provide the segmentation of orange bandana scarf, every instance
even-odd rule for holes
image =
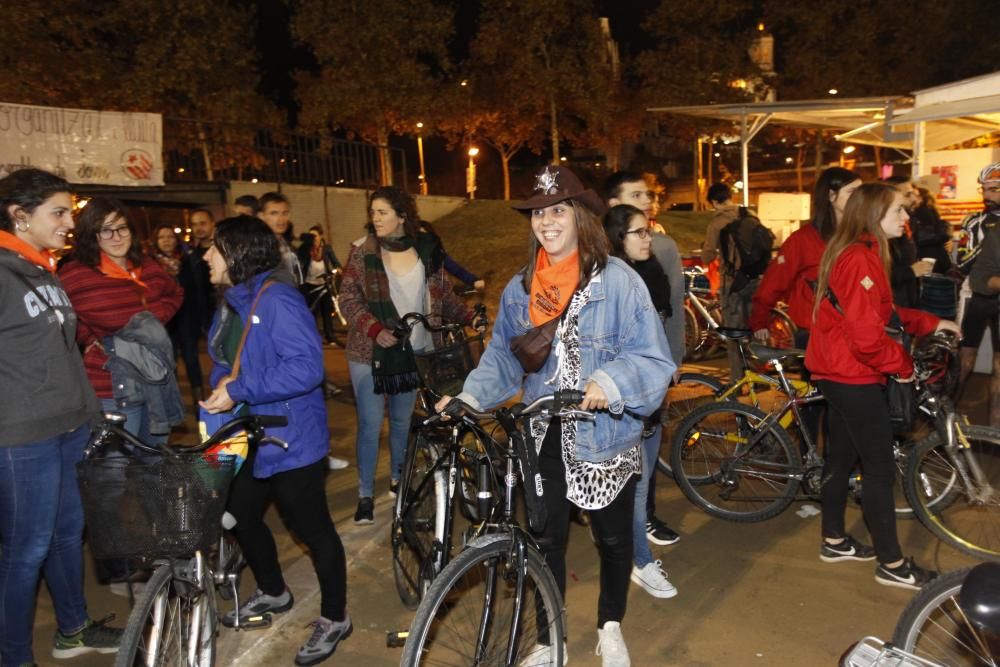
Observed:
[[[578,251],[574,251],[572,255],[554,264],[550,264],[550,258],[543,248],[539,248],[530,291],[529,313],[533,326],[539,326],[559,316],[566,307],[579,284],[579,264]]]
[[[130,262],[128,270],[124,269],[110,258],[107,254],[102,251],[99,269],[101,273],[110,278],[117,279],[129,280],[133,282],[139,287],[147,290],[147,285],[141,281],[141,277],[142,271],[141,266],[132,268]]]
[[[15,235],[6,231],[0,230],[0,248],[4,248],[15,252],[23,257],[30,262],[39,266],[54,274],[57,268],[57,261],[53,253],[47,249],[39,251],[35,248]]]

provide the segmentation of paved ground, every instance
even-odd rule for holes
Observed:
[[[798,503],[776,519],[757,524],[736,524],[711,518],[689,504],[672,481],[662,479],[658,487],[658,513],[684,536],[676,546],[653,549],[681,593],[672,600],[655,600],[633,585],[623,629],[635,665],[743,666],[764,665],[833,665],[848,646],[865,635],[889,636],[910,593],[875,584],[871,563],[823,564],[818,558],[819,517],[816,503]],[[397,664],[402,651],[385,647],[386,632],[406,629],[413,615],[400,604],[393,583],[388,534],[390,506],[387,490],[387,457],[380,461],[375,526],[356,527],[352,520],[357,494],[356,467],[330,473],[327,484],[331,511],[348,553],[349,607],[356,630],[327,664],[374,666]],[[277,538],[287,580],[297,599],[293,610],[277,617],[272,629],[237,633],[223,627],[219,640],[219,665],[291,665],[295,651],[309,633],[306,625],[319,614],[318,590],[310,563],[273,513],[268,517]],[[586,530],[574,526],[568,557],[570,576],[567,595],[570,665],[600,665],[594,653],[596,638],[597,557]],[[903,552],[915,555],[922,564],[948,570],[971,561],[940,543],[914,520],[899,523]],[[334,453],[353,461],[354,410],[350,404],[330,401]],[[36,658],[42,666],[55,663],[47,654],[54,627],[50,598],[44,590],[40,591],[35,638]],[[128,609],[127,601],[98,586],[88,569],[87,592],[93,617],[114,611],[123,625]],[[340,350],[327,351],[327,367],[336,383],[347,386],[346,366]],[[969,393],[972,421],[983,421],[985,383],[978,380]],[[851,505],[847,519],[855,535],[866,537],[859,509]],[[108,656],[88,656],[65,663],[87,667],[112,664]],[[242,588],[253,590],[252,576],[247,575]]]

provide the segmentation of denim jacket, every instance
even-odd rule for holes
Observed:
[[[605,269],[592,278],[590,300],[580,313],[581,387],[590,379],[601,387],[609,401],[609,410],[596,413],[596,421],[579,421],[577,428],[576,456],[583,461],[601,463],[640,443],[643,419],[661,406],[671,376],[676,371],[662,325],[640,276],[620,260],[611,256]],[[480,409],[501,404],[514,396],[523,388],[522,400],[529,402],[540,396],[553,392],[557,387],[546,383],[557,371],[557,356],[551,353],[540,371],[526,375],[510,348],[510,340],[532,328],[528,310],[529,299],[522,286],[520,273],[508,283],[502,295],[492,338],[477,368],[470,373],[458,398]]]

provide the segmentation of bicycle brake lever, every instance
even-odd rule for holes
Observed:
[[[566,409],[559,412],[558,417],[573,417],[589,421],[595,421],[596,417],[594,413],[588,411],[573,409]]]
[[[278,446],[287,451],[289,446],[287,442],[279,438],[269,435],[264,437],[259,440],[259,445],[270,444]]]

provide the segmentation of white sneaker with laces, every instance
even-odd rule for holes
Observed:
[[[630,667],[631,663],[629,655],[621,630],[619,622],[608,621],[603,628],[598,629],[599,639],[595,653],[602,657],[602,667]]]
[[[519,663],[519,667],[552,667],[554,661],[553,648],[551,645],[536,643],[531,649],[524,659]],[[562,666],[568,665],[568,655],[565,641],[563,644],[563,657]]]
[[[655,560],[640,568],[634,566],[631,575],[631,580],[641,587],[653,597],[665,599],[675,597],[678,591],[667,579],[667,573],[661,569],[662,560]]]
[[[349,462],[344,459],[330,455],[328,455],[327,460],[328,465],[328,469],[333,470],[338,470],[343,469],[349,466]]]

